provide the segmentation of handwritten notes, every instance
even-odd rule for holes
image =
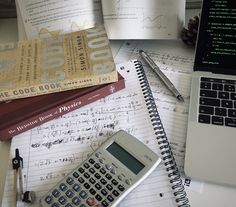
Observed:
[[[148,80],[159,112],[171,146],[174,155],[180,171],[183,172],[185,149],[186,134],[188,113],[189,98],[191,77],[193,65],[193,56],[194,50],[190,48],[186,48],[184,44],[180,41],[161,41],[144,42],[140,41],[126,41],[120,49],[115,59],[117,63],[125,61],[134,58],[140,58],[138,52],[141,49],[148,52],[150,56],[177,88],[184,98],[184,103],[178,101],[166,87],[152,70],[140,59],[143,63]]]
[[[181,28],[183,27],[185,16],[185,0],[121,0],[102,0],[103,15],[105,27],[106,27],[108,35],[110,39],[175,39],[179,36]]]
[[[130,62],[125,64],[121,64],[117,67],[119,71],[126,79],[126,89],[118,92],[98,101],[67,114],[59,118],[24,133],[13,139],[11,147],[10,158],[14,157],[14,148],[18,148],[24,160],[24,166],[23,170],[24,178],[24,190],[34,190],[37,194],[37,202],[34,206],[39,206],[39,198],[54,185],[83,160],[106,139],[119,129],[123,129],[135,136],[150,147],[151,149],[160,154],[159,147],[155,138],[152,124],[149,117],[150,115],[146,105],[142,90],[133,62]],[[167,172],[163,164],[162,164],[139,186],[132,192],[121,202],[120,206],[125,207],[135,206],[136,207],[144,207],[163,206],[167,207],[176,206],[175,200]],[[11,165],[11,160],[9,160],[9,168],[5,188],[3,204],[4,207],[11,206],[14,201],[13,183],[13,172]],[[22,202],[18,201],[18,207],[25,205]]]

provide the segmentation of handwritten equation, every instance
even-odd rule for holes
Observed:
[[[11,153],[14,153],[14,148],[19,148],[24,158],[24,165],[23,172],[25,179],[24,188],[37,192],[38,200],[48,190],[79,164],[80,162],[84,160],[104,142],[109,137],[115,132],[122,129],[133,135],[149,146],[153,150],[159,154],[160,152],[158,142],[155,137],[149,111],[147,108],[144,96],[135,67],[130,61],[131,65],[125,66],[119,71],[126,79],[126,90],[122,90],[98,101],[66,114],[61,117],[19,135],[12,143]],[[172,196],[171,188],[167,188],[162,186],[169,186],[169,180],[165,167],[161,165],[152,178],[143,185],[138,191],[143,193],[142,196],[131,195],[123,202],[124,206],[135,206],[137,202],[140,203],[144,202],[147,195],[154,197],[161,194],[152,202],[169,202],[168,198]],[[12,197],[13,190],[11,190],[13,173],[11,169],[7,179],[7,189],[4,196],[5,204],[12,204]],[[149,186],[155,184],[155,190],[150,190]],[[33,205],[38,207],[39,203]],[[10,162],[8,167],[11,168]]]
[[[193,55],[194,50],[187,50],[181,42],[175,41],[169,43],[165,41],[154,43],[147,43],[143,44],[142,41],[126,41],[120,49],[116,57],[116,62],[122,62],[128,59],[139,59],[143,64],[147,78],[153,94],[155,101],[157,107],[164,127],[172,149],[175,158],[180,171],[183,172],[185,150],[186,130],[188,114],[188,108],[190,96],[190,87],[194,56]],[[146,64],[139,56],[139,50],[141,49],[148,52],[148,54],[160,68],[163,72],[174,84],[183,96],[185,101],[184,103],[180,103],[165,86],[159,78]]]

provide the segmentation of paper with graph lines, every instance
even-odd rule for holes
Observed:
[[[105,26],[110,39],[175,39],[179,37],[180,31],[183,26],[185,17],[185,0],[120,0],[102,0],[103,17]]]

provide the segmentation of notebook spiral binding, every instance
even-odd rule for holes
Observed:
[[[183,185],[179,171],[172,152],[165,132],[158,112],[156,106],[150,87],[143,68],[141,63],[137,60],[134,61],[134,62],[143,93],[150,115],[151,121],[154,128],[155,133],[158,144],[160,147],[161,154],[162,156],[162,160],[166,168],[166,170],[170,179],[169,182],[171,183],[174,194],[178,207],[189,207],[189,201]]]

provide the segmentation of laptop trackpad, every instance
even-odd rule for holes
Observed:
[[[216,183],[227,184],[236,186],[236,139],[235,128],[214,126],[215,125],[202,124],[190,121],[188,127],[188,136],[186,144],[185,166],[184,167],[186,175],[200,180],[204,180]]]

